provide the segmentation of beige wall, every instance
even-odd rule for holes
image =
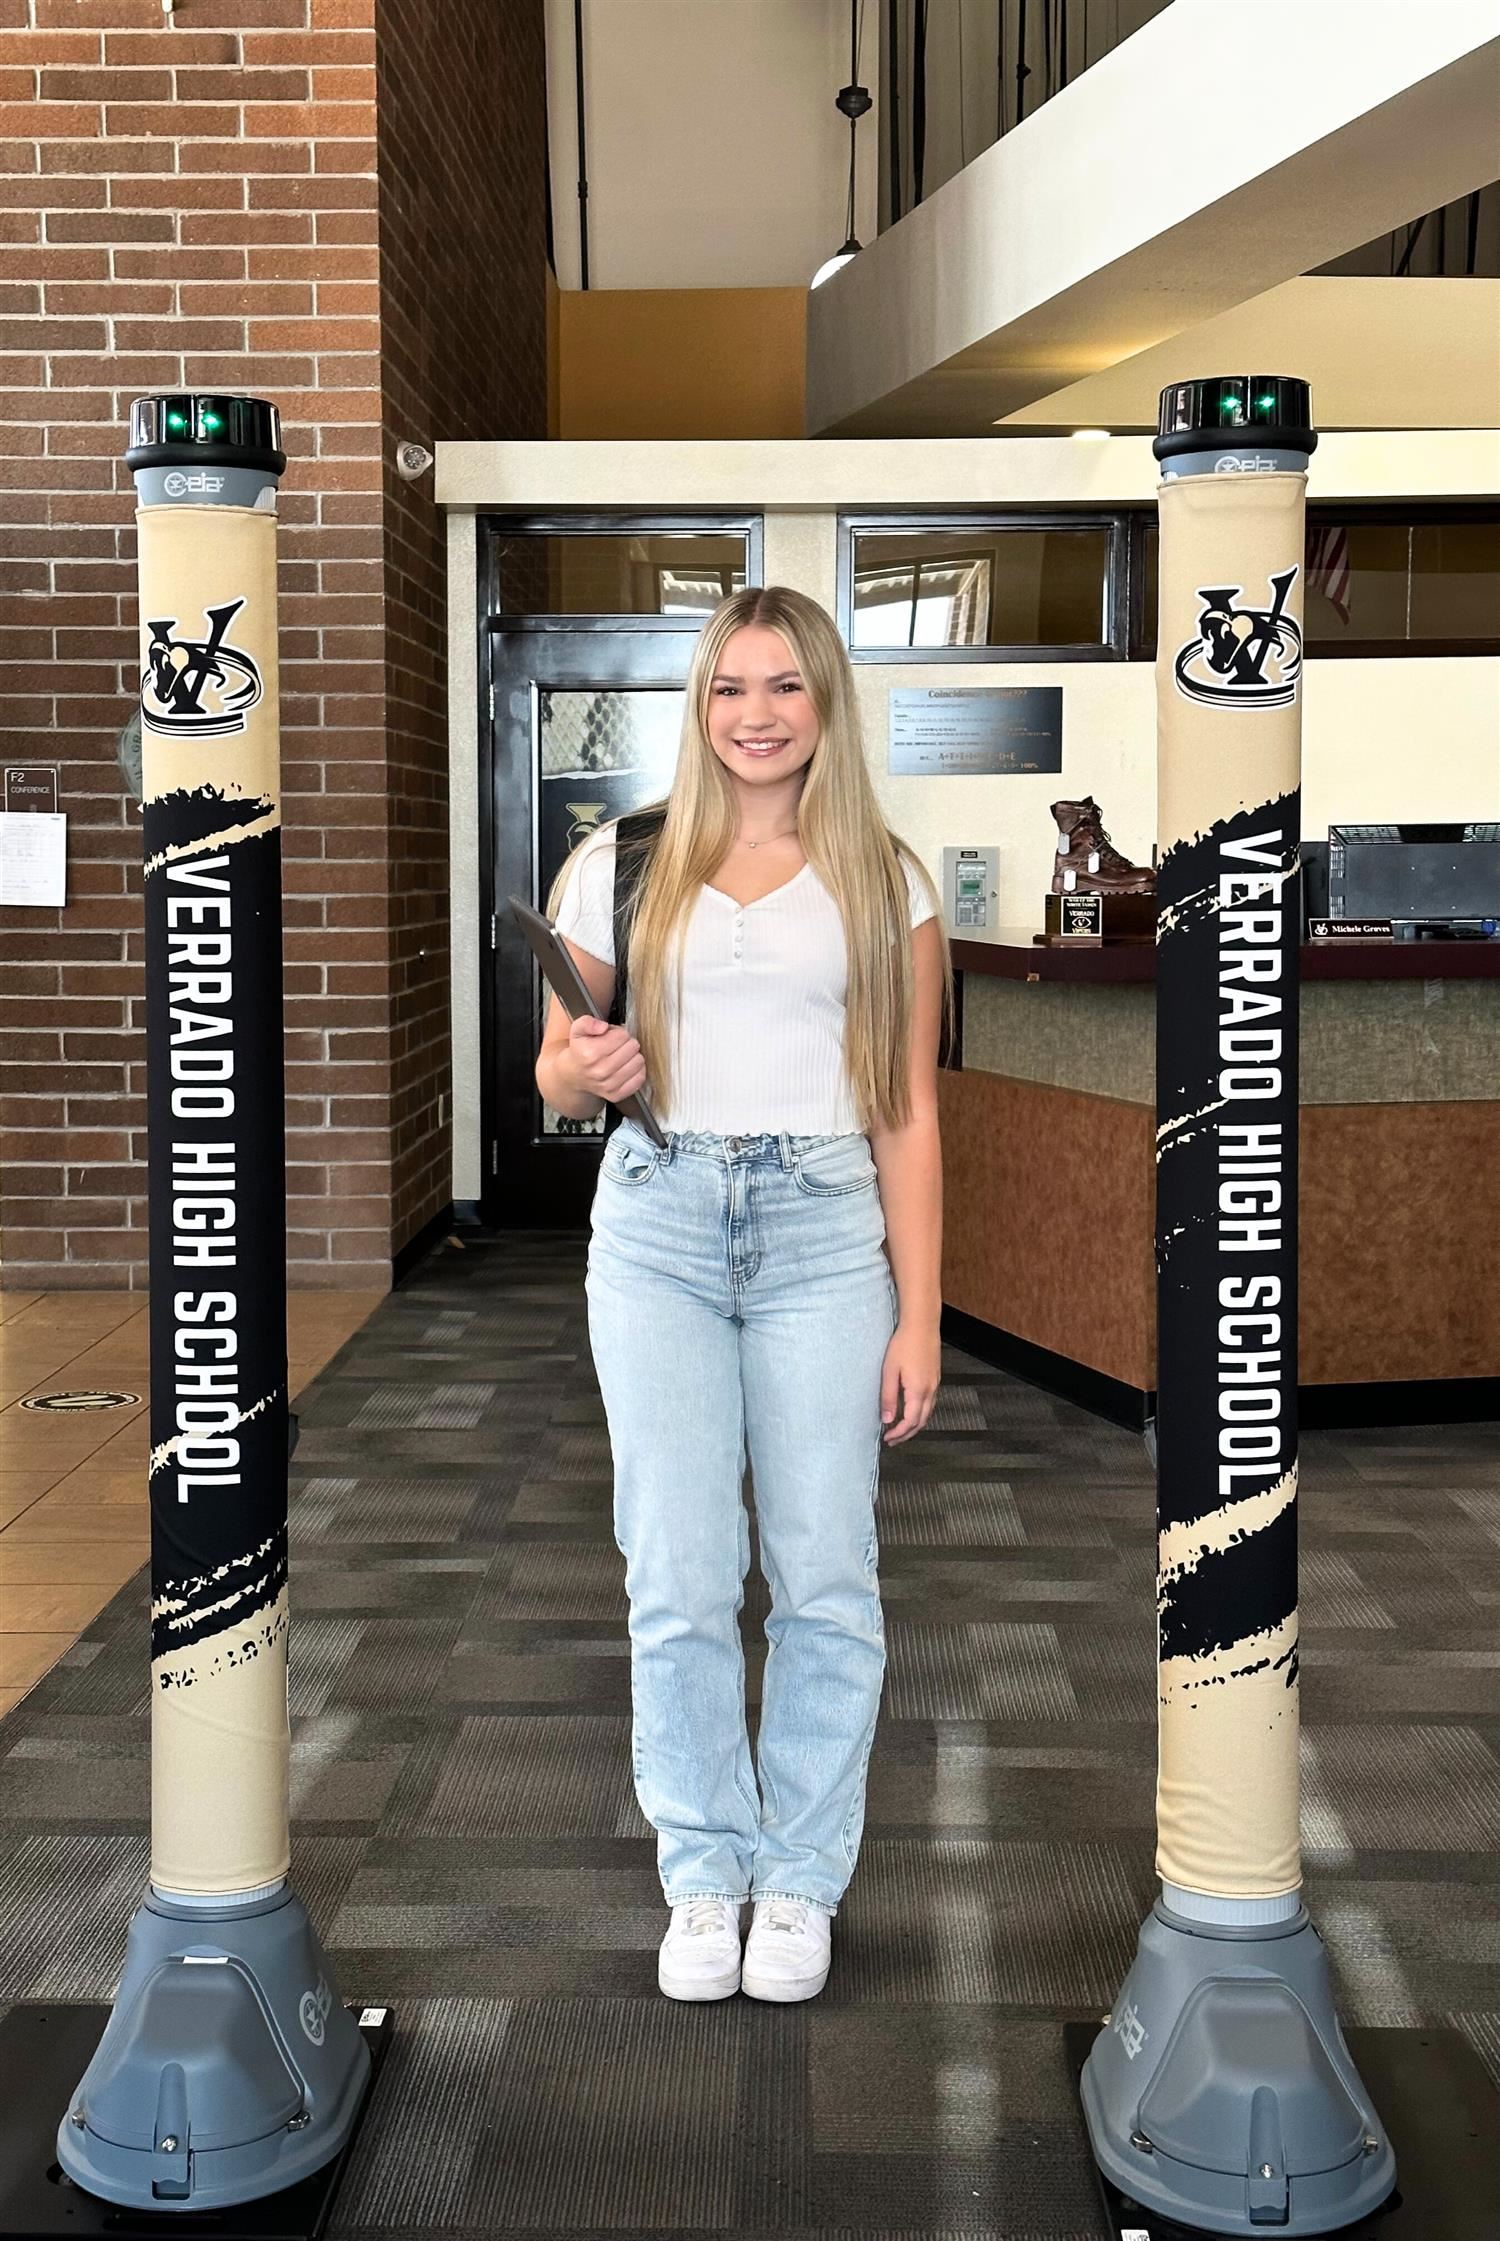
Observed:
[[[578,440],[649,440],[665,438],[798,438],[803,428],[806,289],[798,288],[614,289],[558,293],[558,436]]]
[[[556,440],[561,434],[561,292],[549,266],[546,277],[547,363],[547,432],[549,440]]]
[[[465,1056],[477,1042],[478,725],[472,633],[477,509],[748,508],[764,513],[766,580],[791,583],[834,605],[837,510],[856,505],[1140,502],[1155,490],[1156,470],[1144,438],[1096,444],[1019,439],[944,443],[734,442],[439,446],[436,495],[450,510],[450,709],[455,1087],[455,1197],[478,1196],[478,1085]],[[873,781],[887,817],[939,878],[944,845],[996,842],[1001,850],[1001,923],[1037,923],[1056,844],[1049,802],[1092,792],[1119,847],[1146,861],[1155,828],[1155,684],[1152,664],[859,665],[858,688]],[[1500,818],[1500,659],[1313,660],[1304,675],[1304,836],[1322,835],[1331,819]],[[887,772],[889,689],[930,683],[1061,684],[1064,694],[1063,771],[1042,777],[894,778]],[[1500,491],[1496,438],[1479,432],[1329,435],[1313,460],[1312,495],[1429,498]]]
[[[583,0],[591,287],[599,290],[803,286],[845,236],[849,128],[833,105],[850,67],[848,0]],[[549,140],[557,269],[564,291],[580,288],[573,0],[547,0]],[[877,103],[858,135],[857,229],[867,242],[875,233],[879,49],[875,7],[866,7],[860,76]]]
[[[917,663],[857,666],[856,679],[871,771],[889,822],[918,849],[937,880],[944,846],[996,843],[1000,849],[1000,923],[1038,925],[1056,846],[1050,802],[1093,794],[1116,844],[1135,861],[1148,862],[1155,831],[1155,680],[1151,662],[943,666]],[[1330,820],[1381,822],[1412,818],[1500,818],[1500,660],[1478,659],[1312,660],[1305,674],[1303,742],[1303,835],[1324,838]],[[1060,774],[936,779],[889,775],[889,692],[898,686],[1053,684],[1063,688],[1063,766]],[[836,516],[830,511],[768,513],[765,532],[766,580],[792,582],[831,606],[834,596]]]

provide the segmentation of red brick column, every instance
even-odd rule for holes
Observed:
[[[541,0],[180,0],[168,25],[158,0],[0,0],[0,756],[58,765],[69,824],[69,903],[62,912],[0,907],[0,1287],[117,1286],[144,1281],[139,820],[113,759],[136,686],[133,493],[119,457],[129,398],[162,386],[244,388],[279,402],[290,456],[280,504],[289,1121],[289,1254],[294,1284],[384,1281],[394,1253],[442,1213],[449,1195],[445,711],[441,528],[430,489],[394,477],[395,439],[546,433]]]

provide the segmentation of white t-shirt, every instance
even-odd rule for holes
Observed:
[[[835,900],[810,863],[781,886],[747,906],[705,884],[688,920],[683,949],[683,1011],[670,1112],[657,1105],[648,1079],[645,1092],[663,1129],[749,1134],[782,1131],[794,1134],[853,1133],[860,1128],[842,1052],[848,961],[842,920]],[[608,825],[584,844],[560,906],[555,930],[605,964],[613,964],[614,828]],[[913,928],[933,914],[931,902],[906,865]],[[635,1010],[628,990],[626,1024],[634,1032]],[[666,982],[670,1019],[676,968]]]

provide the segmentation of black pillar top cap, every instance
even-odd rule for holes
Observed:
[[[1211,450],[1286,450],[1311,454],[1318,440],[1312,426],[1309,383],[1298,378],[1276,375],[1238,374],[1187,381],[1168,386],[1160,392],[1158,432],[1152,447],[1157,460],[1183,453]]]
[[[126,465],[131,470],[167,465],[194,466],[211,465],[261,469],[280,476],[286,465],[277,406],[266,400],[242,396],[196,392],[183,394],[158,394],[137,399],[131,404]]]

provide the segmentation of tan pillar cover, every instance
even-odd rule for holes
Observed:
[[[243,1891],[279,1881],[288,1873],[288,1607],[284,1585],[258,1609],[237,1608],[223,1629],[155,1658],[152,1669],[152,1883],[165,1890],[203,1895]],[[207,505],[138,509],[142,673],[148,667],[152,618],[186,618],[200,628],[205,598],[244,597],[232,626],[233,644],[252,659],[264,688],[239,729],[210,741],[165,737],[143,724],[143,783],[146,802],[210,786],[229,801],[263,805],[259,816],[227,820],[219,831],[164,853],[173,859],[219,854],[280,825],[278,657],[276,627],[276,516],[270,511]],[[172,1614],[158,1582],[152,1615],[158,1626]],[[152,1454],[152,1477],[167,1467],[167,1449]],[[224,1565],[226,1594],[244,1567]],[[160,874],[160,859],[148,865],[148,877]],[[182,1280],[211,1284],[211,1275]]]
[[[1194,648],[1207,589],[1225,584],[1225,546],[1235,553],[1233,576],[1247,606],[1272,602],[1271,579],[1295,563],[1298,569],[1283,610],[1301,632],[1305,473],[1180,476],[1161,484],[1158,655],[1158,834],[1161,857],[1238,813],[1274,802],[1299,786],[1301,689],[1297,679],[1281,707],[1226,696],[1217,706],[1190,696],[1184,686],[1212,694],[1223,682]],[[1297,1688],[1295,1680],[1296,1611],[1287,1620],[1206,1656],[1167,1658],[1159,1667],[1158,1872],[1164,1880],[1197,1892],[1232,1897],[1285,1895],[1300,1887]],[[1161,1534],[1158,1595],[1178,1576],[1285,1511],[1296,1499],[1296,1467],[1268,1492],[1222,1504],[1216,1486],[1204,1486],[1200,1516]],[[1219,1313],[1215,1300],[1204,1300],[1204,1315]]]

